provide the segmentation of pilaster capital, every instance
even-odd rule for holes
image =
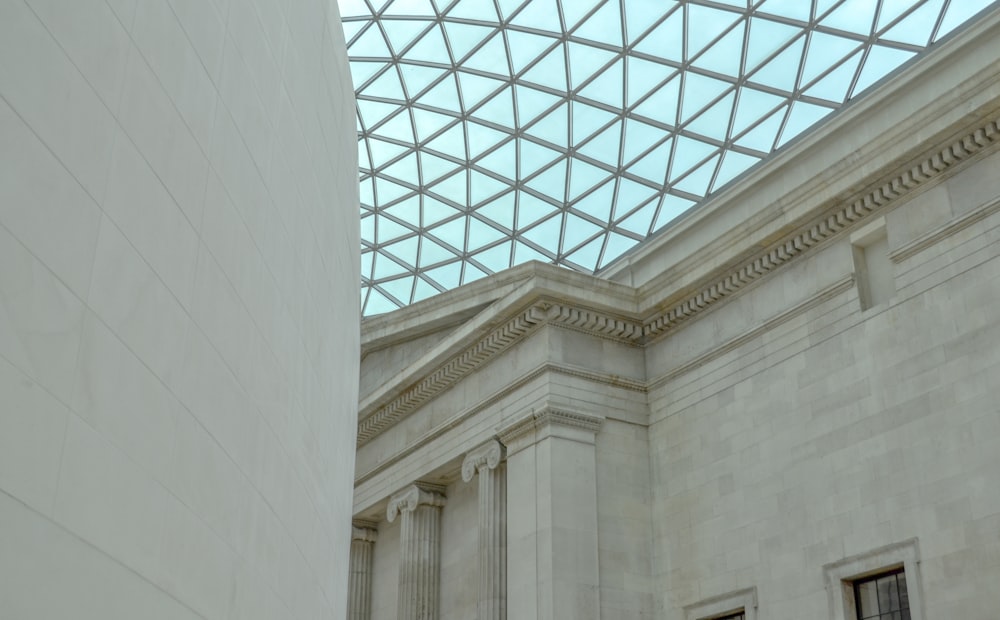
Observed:
[[[440,492],[439,488],[428,485],[414,483],[395,494],[390,498],[387,509],[387,518],[390,523],[394,521],[397,515],[406,512],[413,512],[418,506],[425,505],[435,507],[441,507],[445,505],[446,501],[444,494]]]
[[[596,434],[605,420],[604,416],[586,413],[581,413],[545,406],[508,425],[499,431],[499,439],[503,444],[508,445],[513,441],[537,429],[555,425],[568,427],[582,430]]]
[[[354,521],[352,524],[352,541],[358,541],[372,543],[376,542],[377,538],[377,526],[373,523],[365,521]]]
[[[464,482],[468,482],[480,471],[485,467],[489,469],[495,469],[504,457],[505,447],[497,439],[493,438],[470,451],[466,456],[463,462],[462,469],[462,478]]]

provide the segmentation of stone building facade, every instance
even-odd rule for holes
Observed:
[[[364,323],[354,508],[356,522],[351,607],[353,619],[554,619],[854,618],[869,605],[907,605],[910,618],[993,618],[1000,600],[1000,237],[1000,10],[889,78],[879,88],[747,175],[597,277],[532,262]],[[866,600],[869,593],[896,593],[893,601]]]

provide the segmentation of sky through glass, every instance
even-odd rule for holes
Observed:
[[[339,0],[356,94],[361,188],[362,302],[365,316],[385,312],[536,258],[591,274],[597,271],[994,2],[966,0]]]

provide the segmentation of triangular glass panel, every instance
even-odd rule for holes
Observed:
[[[419,243],[419,236],[412,236],[396,242],[382,246],[380,251],[391,254],[411,267],[415,266],[417,262]]]
[[[777,107],[786,101],[785,98],[748,87],[742,87],[739,92],[739,96],[732,131],[732,135],[737,135],[758,120],[766,116]]]
[[[479,70],[492,73],[505,78],[511,74],[507,62],[503,36],[498,32],[478,50],[462,63],[463,68]]]
[[[388,66],[390,71],[394,70],[387,63],[383,61],[356,61],[352,59],[349,65],[352,77],[352,81],[356,90],[360,90],[361,86],[379,71]]]
[[[374,251],[365,251],[367,252],[362,252],[360,256],[361,270],[362,276],[370,280],[371,276],[371,272],[373,265],[374,255]]]
[[[451,161],[426,152],[420,151],[420,158],[422,178],[422,184],[426,186],[451,173],[458,169],[461,165]]]
[[[699,165],[701,161],[720,148],[685,136],[676,136],[675,141],[675,151],[672,159],[670,179],[671,183],[686,172]]]
[[[573,144],[578,144],[582,142],[616,118],[615,114],[599,108],[577,101],[572,101],[572,132]]]
[[[413,276],[407,276],[405,277],[381,282],[377,284],[378,288],[393,298],[399,301],[404,305],[409,304],[412,298],[413,282]]]
[[[663,64],[636,57],[627,57],[627,105],[632,106],[640,99],[654,89],[670,76],[676,73],[677,69]]]
[[[513,130],[515,124],[514,119],[514,108],[512,87],[508,86],[495,95],[471,113],[477,118],[504,125]]]
[[[349,50],[351,57],[372,58],[391,58],[392,55],[380,30],[376,27],[371,27],[364,33],[354,41]]]
[[[410,154],[382,170],[379,174],[396,178],[402,180],[417,184],[419,179],[416,154],[412,152]]]
[[[425,195],[420,198],[422,198],[422,225],[424,228],[433,226],[449,218],[461,214],[460,210],[436,199]]]
[[[468,216],[463,216],[445,222],[430,229],[428,232],[442,242],[463,251],[467,245],[467,224]]]
[[[373,131],[376,137],[384,137],[397,140],[409,142],[413,142],[414,138],[413,127],[407,112],[403,111],[387,121]]]
[[[663,4],[655,0],[640,0],[624,3],[625,18],[628,42],[631,43],[636,41],[664,14],[665,8]],[[678,3],[676,7],[681,8]]]
[[[540,199],[526,192],[519,192],[518,197],[517,229],[523,229],[551,215],[559,210],[555,205]]]
[[[403,80],[405,84],[408,99],[416,99],[419,94],[433,82],[446,72],[441,69],[405,63],[399,63],[398,66],[403,76]]]
[[[805,95],[827,100],[837,104],[842,104],[847,98],[848,93],[862,57],[862,53],[860,50],[846,60],[842,64],[805,91]]]
[[[624,75],[623,69],[624,59],[620,59],[600,73],[579,92],[579,96],[610,105],[616,107],[621,107],[623,99]]]
[[[452,60],[449,56],[448,51],[440,25],[437,25],[424,34],[419,41],[406,52],[405,59],[420,62],[432,62],[446,65],[451,64]]]
[[[536,34],[506,28],[505,32],[515,75],[519,74],[526,66],[547,51],[551,45],[558,43],[558,39]]]
[[[603,169],[576,158],[570,158],[569,181],[569,192],[568,199],[572,201],[577,199],[581,194],[597,185],[603,180],[609,177],[610,173]]]
[[[515,88],[516,100],[518,112],[518,119],[521,127],[525,126],[533,121],[558,102],[560,98],[545,92],[519,84]]]
[[[857,83],[851,96],[855,96],[876,82],[914,56],[914,53],[878,45],[874,45],[870,48]]]
[[[654,231],[661,229],[694,206],[695,202],[681,197],[668,194],[664,196],[661,201],[656,220],[653,226]]]
[[[486,271],[482,270],[471,262],[465,261],[464,265],[463,284],[467,284],[483,278],[489,275]]]
[[[576,90],[615,58],[615,53],[581,43],[570,41],[566,45],[569,58],[569,67],[572,90]]]
[[[511,24],[558,33],[562,32],[556,0],[532,0],[522,10],[510,20]]]
[[[413,300],[414,303],[418,302],[436,295],[442,292],[437,289],[427,280],[418,276],[415,280],[416,284],[414,289]]]
[[[861,46],[859,42],[845,38],[814,31],[811,35],[809,46],[800,82],[801,86],[807,84],[828,68],[838,63],[844,58]]]
[[[747,148],[756,150],[766,154],[774,150],[776,138],[787,111],[787,105],[780,108],[769,116],[762,122],[736,140],[736,144]]]
[[[435,112],[414,107],[412,111],[416,131],[419,141],[425,141],[431,137],[434,133],[440,130],[449,124],[458,121],[453,117]]]
[[[457,158],[464,158],[466,154],[465,151],[466,144],[463,129],[463,125],[460,123],[451,127],[433,139],[426,143],[426,147]]]
[[[368,85],[360,94],[370,97],[377,98],[395,99],[402,101],[403,99],[402,87],[396,70],[388,70]]]
[[[342,18],[361,16],[370,17],[371,11],[366,3],[362,0],[340,0],[338,3],[338,7]]]
[[[577,149],[579,153],[597,159],[608,159],[610,154],[615,154],[613,159],[617,160],[617,155],[620,149],[622,121],[615,122],[592,139],[589,140]]]
[[[686,4],[688,25],[687,30],[688,39],[686,52],[688,58],[694,58],[741,17],[739,14],[728,11],[711,8],[693,4]]]
[[[453,57],[457,64],[463,58],[475,47],[496,31],[494,27],[452,22],[443,22],[444,27]]]
[[[376,194],[378,203],[383,204],[387,204],[410,194],[413,190],[396,183],[380,177],[376,177]]]
[[[663,85],[634,109],[635,113],[672,125],[677,124],[677,115],[680,104],[680,87],[681,81],[680,77],[675,77]]]
[[[427,105],[458,112],[458,105],[459,99],[454,75],[449,75],[419,98],[417,102]]]
[[[684,76],[683,97],[681,116],[681,122],[688,120],[698,113],[712,101],[733,85],[729,83],[688,71]]]
[[[580,266],[589,273],[595,271],[603,248],[606,235],[601,233],[584,245],[567,256],[566,260]]]
[[[517,162],[516,147],[516,141],[512,139],[503,145],[477,161],[475,165],[480,168],[491,171],[505,177],[513,182],[516,178],[516,166]]]
[[[430,186],[429,191],[433,192],[439,196],[446,198],[458,203],[466,203],[467,177],[467,173],[464,169],[458,172],[446,177]]]
[[[496,21],[498,17],[495,6],[492,0],[463,0],[455,3],[447,14],[448,18],[457,19],[467,19],[485,21]],[[449,2],[440,2],[443,7]]]
[[[879,0],[847,0],[823,18],[820,25],[830,28],[868,36],[874,24],[875,12]]]
[[[469,155],[473,158],[477,157],[493,146],[508,138],[509,134],[497,130],[475,122],[467,122],[467,131]]]
[[[802,51],[804,47],[804,36],[800,36],[797,39],[775,57],[749,76],[748,81],[790,92],[795,88],[798,71],[802,58]]]
[[[758,11],[769,13],[776,16],[784,17],[805,22],[810,19],[810,9],[811,3],[800,0],[766,0],[758,9]]]
[[[752,72],[773,53],[790,41],[797,35],[801,33],[801,29],[793,26],[755,16],[750,19],[750,32],[744,62],[744,72]],[[808,4],[797,0],[792,0],[804,5]],[[806,6],[806,12],[808,17],[808,6]],[[798,60],[794,66],[798,65]]]
[[[462,103],[467,111],[475,107],[495,93],[504,86],[504,82],[496,79],[485,77],[475,74],[459,71],[457,74],[460,82],[462,93]]]
[[[513,265],[523,264],[534,260],[544,262],[549,262],[552,258],[530,246],[520,242],[515,242]]]
[[[609,179],[600,186],[572,205],[572,208],[582,213],[589,215],[598,220],[605,222],[609,221],[614,203],[614,197],[615,179]]]
[[[369,153],[371,154],[374,167],[378,168],[384,165],[390,160],[396,156],[406,151],[408,147],[375,138],[369,138],[368,143]]]
[[[522,74],[518,79],[550,87],[556,89],[563,90],[567,88],[567,79],[564,49],[564,45],[558,45],[551,50],[536,64]]]
[[[525,185],[538,192],[549,196],[560,201],[564,200],[567,167],[567,163],[565,159],[561,159],[542,172],[537,176],[526,182]]]
[[[698,196],[705,196],[708,191],[709,184],[714,174],[720,157],[716,155],[683,178],[672,183],[672,188]]]
[[[706,111],[695,118],[686,126],[686,130],[722,141],[726,139],[735,100],[735,92],[730,92]]]
[[[427,28],[435,24],[433,21],[410,19],[382,19],[380,22],[385,32],[389,42],[396,54],[402,54],[404,49]]]
[[[360,202],[363,206],[367,205],[372,206],[374,205],[374,189],[373,182],[370,178],[369,180],[360,182]]]
[[[622,161],[631,162],[643,155],[646,150],[667,137],[668,133],[664,130],[631,118],[626,121],[624,146],[622,150]]]
[[[431,17],[435,17],[436,13],[433,6],[429,0],[393,0],[392,2],[383,13],[383,16],[389,15]]]
[[[369,129],[381,123],[387,117],[402,110],[400,104],[373,101],[363,98],[358,98],[357,103],[358,110],[362,118],[364,125]]]
[[[473,259],[494,273],[502,270],[508,268],[511,264],[512,241],[507,241],[493,247],[477,253],[472,256]]]
[[[783,130],[778,145],[779,147],[800,134],[830,113],[831,109],[806,103],[801,101],[797,101],[792,104],[791,112]]]
[[[618,1],[611,0],[604,4],[576,30],[571,33],[575,37],[582,38],[617,46],[623,46],[623,36],[620,11],[620,5]],[[571,0],[576,3],[580,0]],[[570,4],[564,2],[563,5]]]
[[[740,70],[745,27],[745,21],[741,20],[737,25],[726,33],[720,40],[709,47],[694,60],[692,64],[697,67],[718,73],[737,76]]]
[[[377,251],[374,262],[373,277],[374,280],[380,280],[392,277],[397,276],[408,271],[406,267],[400,264],[389,257]]]
[[[606,243],[603,256],[600,261],[598,268],[603,268],[621,256],[626,252],[636,245],[639,241],[614,232],[609,232]]]
[[[627,212],[631,210],[636,206],[641,204],[647,201],[660,190],[624,177],[618,180],[617,196],[614,208],[614,212]]]
[[[561,6],[565,25],[567,31],[571,31],[594,8],[601,0],[574,0],[571,2],[563,2]],[[612,3],[617,5],[617,1]]]
[[[508,234],[475,217],[470,217],[467,242],[467,246],[470,250],[476,248],[482,247],[503,238]]]
[[[814,5],[813,19],[821,19],[827,15],[834,7],[837,4],[844,0],[814,0],[815,7]]]
[[[540,247],[543,247],[557,255],[560,251],[558,240],[561,240],[562,217],[558,214],[545,220],[522,233],[522,237],[532,242]]]
[[[721,165],[711,190],[714,191],[722,187],[727,183],[761,160],[757,158],[734,151],[727,151],[724,156],[722,165]]]
[[[531,135],[554,144],[565,144],[568,137],[568,105],[564,102],[555,109],[525,129],[525,131]]]
[[[929,0],[907,16],[901,21],[886,32],[880,38],[914,45],[927,46],[938,18],[943,0]]]
[[[444,246],[425,236],[420,236],[420,265],[431,265],[456,258],[456,254]]]
[[[500,196],[481,206],[476,209],[477,214],[496,223],[500,226],[512,232],[515,230],[515,192],[509,192]]]
[[[602,227],[578,216],[568,212],[565,216],[565,225],[563,241],[561,252],[563,253],[568,252],[579,245],[602,231]]]
[[[401,307],[399,304],[391,300],[376,289],[370,288],[368,294],[367,300],[364,307],[364,312],[366,316],[372,316],[391,311]]]
[[[510,189],[510,185],[501,181],[495,179],[476,170],[471,170],[469,173],[471,205],[476,205],[493,196],[499,193]]]
[[[640,176],[653,182],[658,184],[663,183],[671,150],[672,143],[672,139],[668,139],[659,145],[646,155],[626,167],[627,172]]]
[[[635,51],[678,63],[683,62],[684,40],[684,16],[683,5],[679,5],[674,12],[640,40],[634,47]]]
[[[532,1],[530,0],[499,0],[498,3],[502,20],[507,20],[523,5]]]
[[[360,226],[361,238],[365,240],[373,241],[375,237],[375,223],[376,217],[373,213],[369,215],[361,218]]]
[[[522,178],[529,176],[546,166],[563,154],[559,152],[529,140],[523,138],[519,140],[521,173]]]
[[[626,231],[635,233],[644,237],[649,234],[656,211],[658,200],[651,200],[617,223],[616,227]]]
[[[877,30],[881,31],[906,12],[913,8],[914,4],[913,0],[883,0],[878,19]],[[934,4],[933,0],[930,4]]]
[[[461,260],[435,268],[424,271],[423,274],[447,290],[455,288],[459,286],[461,282],[461,273],[462,265]]]

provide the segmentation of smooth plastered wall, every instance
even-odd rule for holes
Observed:
[[[358,380],[358,237],[353,95],[336,3],[329,0],[13,0],[0,2],[0,616],[7,618],[338,618],[344,615]]]

